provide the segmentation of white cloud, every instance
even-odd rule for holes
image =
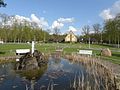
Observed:
[[[105,9],[107,10],[103,10],[100,15],[104,20],[106,20],[114,18],[114,17],[111,13],[110,9]]]
[[[32,21],[28,18],[23,16],[16,15],[15,14],[14,21],[18,21],[16,22],[21,23],[25,21],[31,22]]]
[[[94,34],[96,32],[92,30],[93,31],[88,32],[91,34]]]
[[[100,16],[105,20],[114,18],[119,12],[120,14],[120,0],[116,1],[112,6],[113,7],[103,10],[100,14]]]
[[[72,23],[76,20],[73,18],[60,18],[59,17],[58,22],[65,23]]]
[[[54,28],[61,29],[64,25],[64,24],[57,21],[54,21],[52,25],[52,29],[56,29]]]
[[[9,26],[11,26],[15,23],[20,24],[24,24],[26,22],[30,22],[32,21],[28,18],[23,16],[16,15],[14,16],[9,16],[9,17],[4,24],[4,22],[2,22],[2,25]]]
[[[70,25],[68,31],[78,32],[77,31],[77,29],[75,27],[71,26]]]
[[[11,18],[8,20],[6,25],[10,25],[10,26],[14,24],[14,22],[17,22],[18,24],[23,24],[24,25],[25,23],[29,25],[32,25],[32,23],[36,23],[37,26],[41,28],[44,28],[49,26],[47,21],[44,19],[44,17],[40,17],[39,19],[35,14],[31,14],[31,18],[25,17],[24,16],[16,15],[15,16],[11,16]],[[27,22],[27,23],[26,23]]]
[[[120,0],[116,1],[113,5],[111,9],[111,13],[114,15],[118,14],[119,12],[120,14]]]
[[[31,14],[31,20],[36,23],[40,23],[40,21],[38,17],[36,16],[34,15],[36,14]]]
[[[47,29],[49,25],[48,26],[48,22],[43,18],[45,17],[42,17],[38,18],[35,14],[31,14],[31,17],[30,18],[18,15],[13,16],[9,16],[9,18],[7,18],[6,22],[2,22],[2,19],[1,21],[3,26],[11,26],[15,24],[13,23],[16,23],[20,25],[29,25],[33,27],[38,27],[43,29]]]
[[[56,20],[55,20],[52,25],[51,28],[53,29],[58,28],[56,29],[61,29],[64,25],[66,23],[72,23],[76,20],[73,18],[60,18]]]
[[[48,24],[46,20],[45,21],[44,17],[38,18],[35,14],[31,14],[31,21],[36,23],[36,25],[37,23],[39,27],[48,26]]]

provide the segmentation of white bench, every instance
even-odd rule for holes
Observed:
[[[22,55],[27,53],[30,52],[30,49],[16,49],[16,55]]]
[[[92,50],[79,50],[78,54],[85,55],[90,55],[91,57],[92,53]]]

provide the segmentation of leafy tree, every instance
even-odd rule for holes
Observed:
[[[105,22],[104,26],[103,37],[104,35],[104,40],[105,42],[109,42],[110,45],[111,43],[114,44],[118,44],[118,48],[119,47],[120,39],[120,17],[119,19],[120,15],[118,16],[115,17],[117,18],[111,19]]]
[[[6,7],[7,4],[3,1],[5,0],[0,0],[0,7]]]
[[[115,43],[116,43],[116,21],[112,20],[109,20],[105,22],[104,31],[104,37],[105,41],[108,41],[110,43],[108,44]]]

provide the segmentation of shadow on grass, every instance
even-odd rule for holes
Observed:
[[[99,45],[104,46],[110,48],[117,48],[117,45],[113,45],[105,44],[101,44]]]
[[[5,54],[7,52],[0,52],[0,54]]]
[[[112,56],[115,56],[120,58],[120,54],[114,54],[113,52]]]

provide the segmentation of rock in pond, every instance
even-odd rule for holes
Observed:
[[[45,60],[45,56],[40,52],[41,51],[35,50],[33,54],[29,53],[31,52],[27,53],[18,60],[20,61],[16,63],[16,65],[15,69],[18,70],[29,70],[38,69],[43,66],[47,64],[47,60]]]

